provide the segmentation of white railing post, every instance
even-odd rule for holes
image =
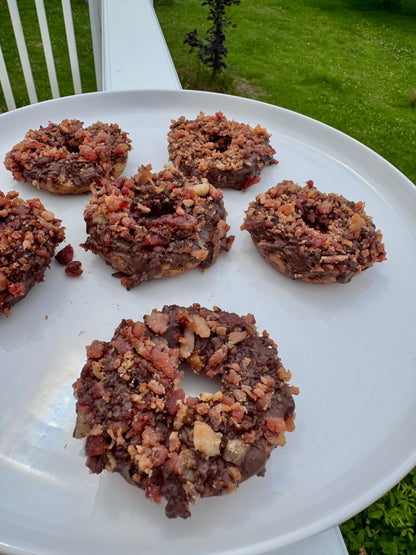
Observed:
[[[69,53],[72,76],[75,95],[82,93],[81,81],[79,69],[78,58],[75,37],[71,7],[70,0],[62,0],[62,4],[67,41]]]
[[[99,90],[103,90],[102,65],[102,38],[101,15],[101,0],[88,0],[90,19],[91,34],[92,38],[93,50],[97,89]]]
[[[51,44],[49,30],[46,15],[44,4],[44,0],[35,0],[37,14],[44,52],[52,96],[54,98],[59,98],[60,95],[52,49]]]
[[[8,75],[7,69],[5,63],[1,47],[0,45],[0,84],[1,84],[6,103],[7,110],[12,110],[16,108],[16,106]]]
[[[16,0],[7,0],[9,10],[15,36],[23,72],[30,103],[37,103],[37,96],[28,54],[21,22]]]

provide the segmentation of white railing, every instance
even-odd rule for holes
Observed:
[[[139,88],[170,89],[180,89],[181,86],[155,13],[152,0],[88,0],[96,79],[98,90],[132,89]],[[17,0],[7,0],[8,7],[15,37],[27,92],[30,103],[36,103],[38,99],[19,12]],[[44,3],[44,0],[35,0],[36,10],[51,91],[52,98],[59,98],[60,94]],[[82,87],[70,0],[61,0],[74,94],[82,93]],[[0,81],[8,111],[17,108],[12,87],[0,44]]]
[[[25,83],[30,103],[35,103],[38,99],[29,58],[17,2],[16,0],[7,0],[7,2]],[[60,95],[49,31],[45,8],[43,0],[35,0],[36,10],[48,75],[52,97],[57,99]],[[73,86],[76,95],[82,92],[81,81],[70,0],[61,0],[66,37],[69,55]],[[0,44],[0,81],[8,110],[16,108],[14,96],[2,50]],[[91,27],[93,37],[97,42],[97,29]],[[90,0],[91,4],[95,4],[100,0]]]

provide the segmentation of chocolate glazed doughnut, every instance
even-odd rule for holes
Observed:
[[[103,181],[86,208],[84,215],[89,236],[83,247],[99,255],[118,272],[114,275],[121,278],[121,283],[129,290],[145,280],[149,280],[177,275],[197,267],[202,271],[215,263],[221,251],[228,251],[235,237],[226,235],[228,230],[222,192],[211,185],[204,179],[187,179],[175,169],[167,167],[157,174],[152,173],[150,165],[140,167],[136,176],[128,179],[123,176],[114,182]]]
[[[240,483],[252,476],[264,474],[266,461],[275,447],[285,445],[285,432],[294,430],[294,396],[298,389],[288,384],[291,375],[282,365],[275,345],[266,332],[259,336],[253,315],[241,316],[218,309],[209,310],[196,305],[187,308],[171,305],[144,317],[144,322],[122,321],[109,342],[95,340],[87,349],[88,358],[79,378],[74,384],[77,418],[74,434],[76,438],[86,437],[86,464],[92,472],[99,473],[104,469],[119,473],[130,483],[144,490],[147,498],[156,503],[166,498],[166,515],[171,518],[190,516],[189,504],[202,497],[217,496],[234,491]],[[179,384],[184,374],[179,365],[185,361],[193,371],[218,380],[218,393],[202,393],[197,397],[187,396]]]
[[[24,140],[16,145],[5,157],[5,167],[12,172],[15,179],[22,182],[28,181],[38,188],[44,189],[56,194],[75,194],[89,192],[91,185],[106,177],[118,178],[126,166],[128,153],[131,149],[130,140],[125,132],[121,131],[118,125],[98,122],[84,129],[81,121],[64,119],[60,124],[50,122],[49,126],[27,132]]]
[[[205,177],[216,187],[226,187],[239,190],[243,190],[260,181],[260,173],[264,166],[278,163],[273,157],[275,151],[269,142],[270,136],[265,129],[257,125],[254,129],[248,125],[229,120],[219,111],[213,116],[200,113],[195,120],[188,120],[183,116],[172,122],[168,136],[168,145],[169,157],[175,166],[186,175],[190,176]]]
[[[23,200],[14,190],[6,194],[0,191],[0,311],[9,317],[12,306],[25,297],[35,284],[41,282],[53,256],[56,248],[65,239],[65,232],[60,220],[56,219],[53,213],[45,209],[39,199]]]
[[[267,191],[258,195],[255,201],[250,203],[242,229],[249,232],[256,247],[265,260],[269,262],[275,269],[291,278],[320,283],[347,283],[356,275],[369,268],[376,262],[382,262],[386,257],[381,232],[375,228],[372,219],[364,212],[364,202],[354,203],[337,194],[325,194],[317,190],[309,180],[303,188],[291,181],[283,181]]]

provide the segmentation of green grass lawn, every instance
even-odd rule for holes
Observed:
[[[324,122],[356,138],[383,156],[416,183],[416,158],[414,153],[416,141],[416,0],[403,0],[403,11],[391,12],[380,9],[381,0],[243,0],[239,6],[233,6],[228,13],[237,27],[228,29],[228,67],[224,75],[213,81],[210,72],[201,65],[195,53],[191,54],[183,43],[186,34],[196,28],[202,37],[207,26],[207,9],[201,7],[201,0],[154,0],[155,8],[183,87],[190,89],[212,90],[245,96],[285,107]],[[350,554],[397,555],[416,554],[415,527],[416,503],[416,471],[413,471],[397,486],[376,503],[343,525],[342,529]],[[19,7],[32,61],[39,100],[51,97],[49,87],[44,78],[46,71],[33,0],[18,0]],[[72,0],[73,13],[84,93],[96,89],[87,4],[82,0]],[[67,50],[64,38],[60,1],[45,0],[52,31],[52,44],[57,57],[58,78],[62,96],[73,93]],[[13,82],[18,83],[14,91],[18,107],[28,103],[5,0],[0,0],[0,41]],[[6,109],[0,90],[0,112]]]

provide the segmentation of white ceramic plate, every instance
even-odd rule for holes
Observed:
[[[80,278],[69,278],[55,261],[43,281],[13,308],[10,318],[0,318],[1,374],[0,409],[0,550],[11,553],[76,554],[152,553],[156,554],[259,553],[289,544],[337,524],[364,508],[399,481],[416,463],[414,432],[416,425],[415,295],[416,227],[416,189],[401,173],[373,152],[342,133],[293,112],[241,98],[190,91],[133,91],[82,95],[34,105],[0,116],[0,151],[1,157],[32,128],[68,117],[77,118],[88,124],[98,120],[117,123],[132,136],[133,147],[125,174],[133,175],[138,165],[151,163],[159,171],[167,161],[166,136],[171,119],[222,110],[228,118],[267,127],[280,164],[264,170],[261,181],[245,192],[225,191],[224,197],[235,239],[233,249],[202,275],[198,269],[178,277],[146,283],[127,293],[102,260],[77,246],[86,239],[82,212],[89,196],[57,197],[12,180],[11,173],[0,167],[1,190],[17,189],[25,199],[39,196],[46,206],[65,222],[68,243],[72,243],[85,271]],[[288,436],[286,447],[274,450],[264,478],[254,477],[229,496],[197,501],[188,520],[167,520],[161,507],[146,500],[142,491],[129,486],[119,475],[90,475],[84,464],[83,442],[72,438],[75,416],[72,386],[85,360],[85,346],[96,338],[108,340],[122,317],[138,319],[153,309],[172,303],[188,306],[194,302],[243,314],[254,313],[260,330],[266,329],[278,344],[282,361],[293,373],[292,383],[301,388],[297,403],[297,430]],[[384,236],[388,259],[354,278],[350,284],[319,285],[295,282],[277,273],[258,256],[248,233],[239,231],[245,210],[255,195],[286,178],[302,184],[311,178],[322,191],[339,193],[354,201],[363,200]]]

